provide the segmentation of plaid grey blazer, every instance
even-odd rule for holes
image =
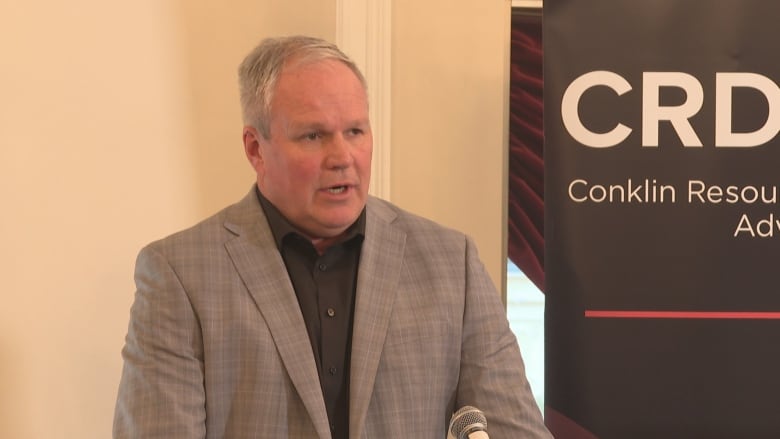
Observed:
[[[115,438],[271,438],[330,439],[329,426],[312,350],[294,291],[253,188],[243,200],[193,227],[146,246],[138,256],[135,277],[137,288],[124,349],[124,366],[116,405],[113,434]],[[366,233],[358,273],[352,347],[350,386],[350,437],[372,439],[403,437],[444,438],[451,413],[462,405],[472,405],[486,412],[491,438],[540,438],[549,436],[531,394],[515,337],[510,331],[499,295],[483,267],[471,239],[375,198],[368,199]]]

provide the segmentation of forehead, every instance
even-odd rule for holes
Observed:
[[[337,60],[326,59],[306,62],[292,62],[284,67],[278,79],[271,104],[272,114],[272,119],[287,118],[305,114],[313,115],[318,114],[323,116],[327,113],[329,118],[339,114],[344,117],[353,118],[361,118],[367,115],[368,106],[366,92],[361,81],[348,66]]]

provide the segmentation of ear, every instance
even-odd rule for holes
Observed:
[[[260,173],[260,171],[263,167],[264,162],[261,144],[264,140],[261,135],[257,130],[257,129],[251,126],[245,126],[243,130],[243,142],[246,156],[252,166],[256,172]]]

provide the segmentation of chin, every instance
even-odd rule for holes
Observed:
[[[322,219],[321,224],[325,227],[331,230],[342,230],[347,228],[355,222],[360,214],[362,209],[354,212],[345,213],[337,215],[333,215]]]

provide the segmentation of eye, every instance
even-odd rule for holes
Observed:
[[[364,132],[362,129],[358,128],[352,128],[347,131],[347,136],[350,137],[355,137],[363,134]]]
[[[315,141],[321,138],[321,134],[318,132],[312,132],[310,133],[305,134],[301,137],[303,140],[310,141]]]

